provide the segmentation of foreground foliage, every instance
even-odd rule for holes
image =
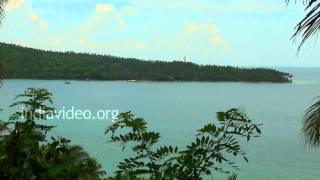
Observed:
[[[301,36],[301,42],[299,46],[298,51],[299,51],[305,42],[320,31],[320,0],[301,0],[299,1],[293,1],[296,2],[303,2],[305,6],[306,15],[297,25],[294,33],[292,38],[296,39]],[[301,134],[302,140],[305,146],[308,146],[314,148],[318,148],[320,145],[320,100],[311,105],[306,111],[303,120],[303,126],[301,130]],[[291,2],[290,0],[286,0],[287,3]]]
[[[100,179],[106,173],[101,170],[101,166],[92,158],[79,146],[75,146],[69,145],[70,141],[62,137],[47,139],[47,134],[54,126],[44,125],[38,121],[46,120],[47,115],[52,112],[53,108],[48,106],[52,101],[52,94],[45,89],[35,89],[29,88],[22,94],[17,96],[17,101],[11,106],[15,107],[18,106],[24,108],[23,111],[14,113],[7,122],[0,122],[0,179],[86,179]],[[43,111],[36,111],[41,108]]]
[[[320,102],[319,100],[316,102],[306,110],[303,120],[303,126],[301,132],[302,136],[302,140],[305,145],[311,147],[319,147],[320,145]]]
[[[306,15],[305,16],[296,26],[295,32],[292,37],[293,38],[295,39],[300,37],[301,35],[301,41],[298,50],[300,50],[304,43],[310,38],[315,35],[316,35],[320,28],[320,1],[318,0],[286,0],[286,4],[292,1],[295,2],[302,2],[305,6]]]
[[[0,24],[3,17],[4,13],[4,7],[7,1],[8,0],[0,0]]]
[[[241,148],[238,137],[244,138],[248,141],[253,137],[259,137],[261,132],[257,125],[252,122],[243,112],[237,109],[231,109],[225,112],[218,112],[217,117],[219,125],[212,123],[206,125],[199,130],[195,140],[182,150],[175,146],[155,146],[161,137],[158,132],[148,131],[147,124],[142,118],[135,118],[131,112],[124,113],[120,114],[118,120],[113,123],[105,132],[110,138],[110,142],[120,142],[123,150],[129,145],[136,156],[126,159],[118,165],[118,170],[115,172],[116,176],[108,179],[192,179],[196,180],[201,179],[206,175],[211,175],[215,172],[221,172],[230,173],[225,169],[221,168],[223,164],[228,164],[237,169],[237,167],[230,158],[233,156],[241,156],[247,161],[246,154]],[[53,102],[52,95],[48,90],[29,88],[24,93],[17,96],[17,101],[10,106],[24,109],[18,111],[11,115],[9,121],[0,121],[0,179],[53,179],[77,179],[86,180],[105,179],[106,174],[96,160],[91,157],[79,146],[71,145],[71,141],[61,137],[54,137],[48,138],[48,133],[55,127],[48,125],[43,121],[52,115],[54,109],[50,106]],[[235,180],[238,176],[234,174],[227,179]]]
[[[39,50],[0,43],[0,54],[3,56],[1,60],[4,66],[5,78],[20,79],[76,79],[84,80],[88,79],[92,80],[135,80],[158,81],[227,81],[250,82],[290,82],[291,76],[287,73],[283,73],[272,69],[264,68],[237,68],[228,66],[200,65],[192,63],[176,61],[172,62],[158,61],[145,61],[129,58],[122,58],[118,57],[89,54],[78,54],[71,52],[61,53]]]
[[[219,125],[213,123],[205,125],[203,128],[199,129],[195,140],[182,150],[175,146],[163,146],[156,148],[155,146],[161,136],[158,132],[148,131],[147,124],[142,118],[135,118],[131,112],[120,114],[119,119],[106,130],[106,134],[110,136],[110,142],[117,142],[121,144],[123,150],[129,145],[132,151],[136,153],[136,156],[126,159],[118,165],[119,170],[116,172],[118,177],[127,176],[134,178],[141,177],[147,177],[151,179],[201,179],[204,175],[212,175],[215,171],[229,173],[221,168],[221,165],[228,164],[237,169],[237,166],[227,157],[236,156],[242,156],[247,162],[248,160],[239,143],[237,137],[244,138],[248,141],[253,137],[259,137],[261,132],[257,125],[252,122],[243,112],[237,109],[231,109],[225,112],[218,112],[217,117]],[[236,174],[228,178],[231,179],[236,179]]]

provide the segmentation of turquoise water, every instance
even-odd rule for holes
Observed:
[[[251,118],[259,123],[263,123],[261,138],[255,139],[249,144],[244,144],[250,162],[246,163],[241,160],[237,160],[240,169],[239,174],[239,180],[317,180],[320,176],[319,166],[320,156],[320,150],[311,150],[303,147],[299,140],[299,131],[304,110],[313,102],[315,97],[320,95],[320,69],[284,69],[294,74],[294,83],[290,84],[255,83],[197,83],[193,82],[183,83],[165,83],[141,82],[137,83],[94,81],[71,81],[71,85],[66,85],[64,81],[18,80],[4,80],[4,86],[0,91],[1,106],[4,110],[2,117],[8,115],[10,111],[7,107],[13,100],[15,95],[22,92],[26,87],[38,87],[47,88],[54,93],[55,108],[75,106],[80,109],[89,109],[93,111],[100,109],[118,109],[122,111],[132,110],[137,116],[146,118],[150,128],[160,132],[162,136],[161,143],[176,145],[184,145],[194,139],[195,131],[206,123],[211,122],[215,119],[215,112],[226,110],[232,107],[243,107]],[[60,120],[50,122],[58,125],[53,134],[71,138],[75,144],[80,144],[103,164],[109,174],[114,171],[118,162],[129,154],[121,151],[118,145],[112,144],[107,144],[104,129],[111,124],[110,120]]]

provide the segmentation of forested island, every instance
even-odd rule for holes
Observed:
[[[215,82],[225,81],[238,82],[291,82],[292,77],[290,74],[267,68],[240,68],[228,66],[204,65],[195,64],[190,62],[174,61],[170,62],[166,61],[148,61],[132,58],[114,57],[116,56],[68,52],[55,52],[23,47],[15,45],[0,43],[0,61],[4,70],[3,74],[6,79],[58,79],[81,80],[123,80],[146,81],[192,81]]]

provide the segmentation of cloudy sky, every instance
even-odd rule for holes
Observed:
[[[320,56],[320,43],[313,39],[303,48],[299,56],[296,55],[297,45],[289,39],[298,20],[304,16],[302,4],[285,6],[284,0],[151,0],[10,0],[6,10],[6,16],[0,29],[0,41],[30,47],[60,51],[70,51],[109,54],[118,56],[160,60],[181,60],[185,55],[188,60],[197,63],[208,64],[248,66],[320,66],[320,61],[316,57]]]

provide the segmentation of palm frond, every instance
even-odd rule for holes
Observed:
[[[76,164],[80,164],[84,162],[86,160],[90,158],[90,156],[85,152],[81,146],[75,145],[70,147],[69,147],[68,151],[68,155],[67,159],[72,163]]]
[[[233,175],[229,176],[227,180],[237,180],[238,175],[236,174],[231,174]]]
[[[0,0],[0,21],[3,17],[4,13],[4,6],[7,2],[7,0]]]
[[[301,131],[302,139],[305,145],[311,147],[319,147],[320,145],[320,101],[318,101],[315,103],[310,107],[306,110],[303,121],[303,126]]]
[[[298,48],[298,53],[302,47],[307,40],[311,37],[317,34],[320,29],[320,4],[319,0],[302,0],[303,4],[305,5],[305,9],[306,13],[305,17],[296,25],[294,34],[292,35],[292,39],[297,40],[301,35],[301,41]],[[286,0],[287,5],[290,1],[291,0]],[[297,0],[294,1],[297,2]]]
[[[4,15],[4,7],[7,2],[7,0],[0,0],[0,25],[2,20],[2,19]],[[1,61],[0,64],[0,87],[2,85],[2,81],[1,81],[3,77],[3,68],[1,64]]]

